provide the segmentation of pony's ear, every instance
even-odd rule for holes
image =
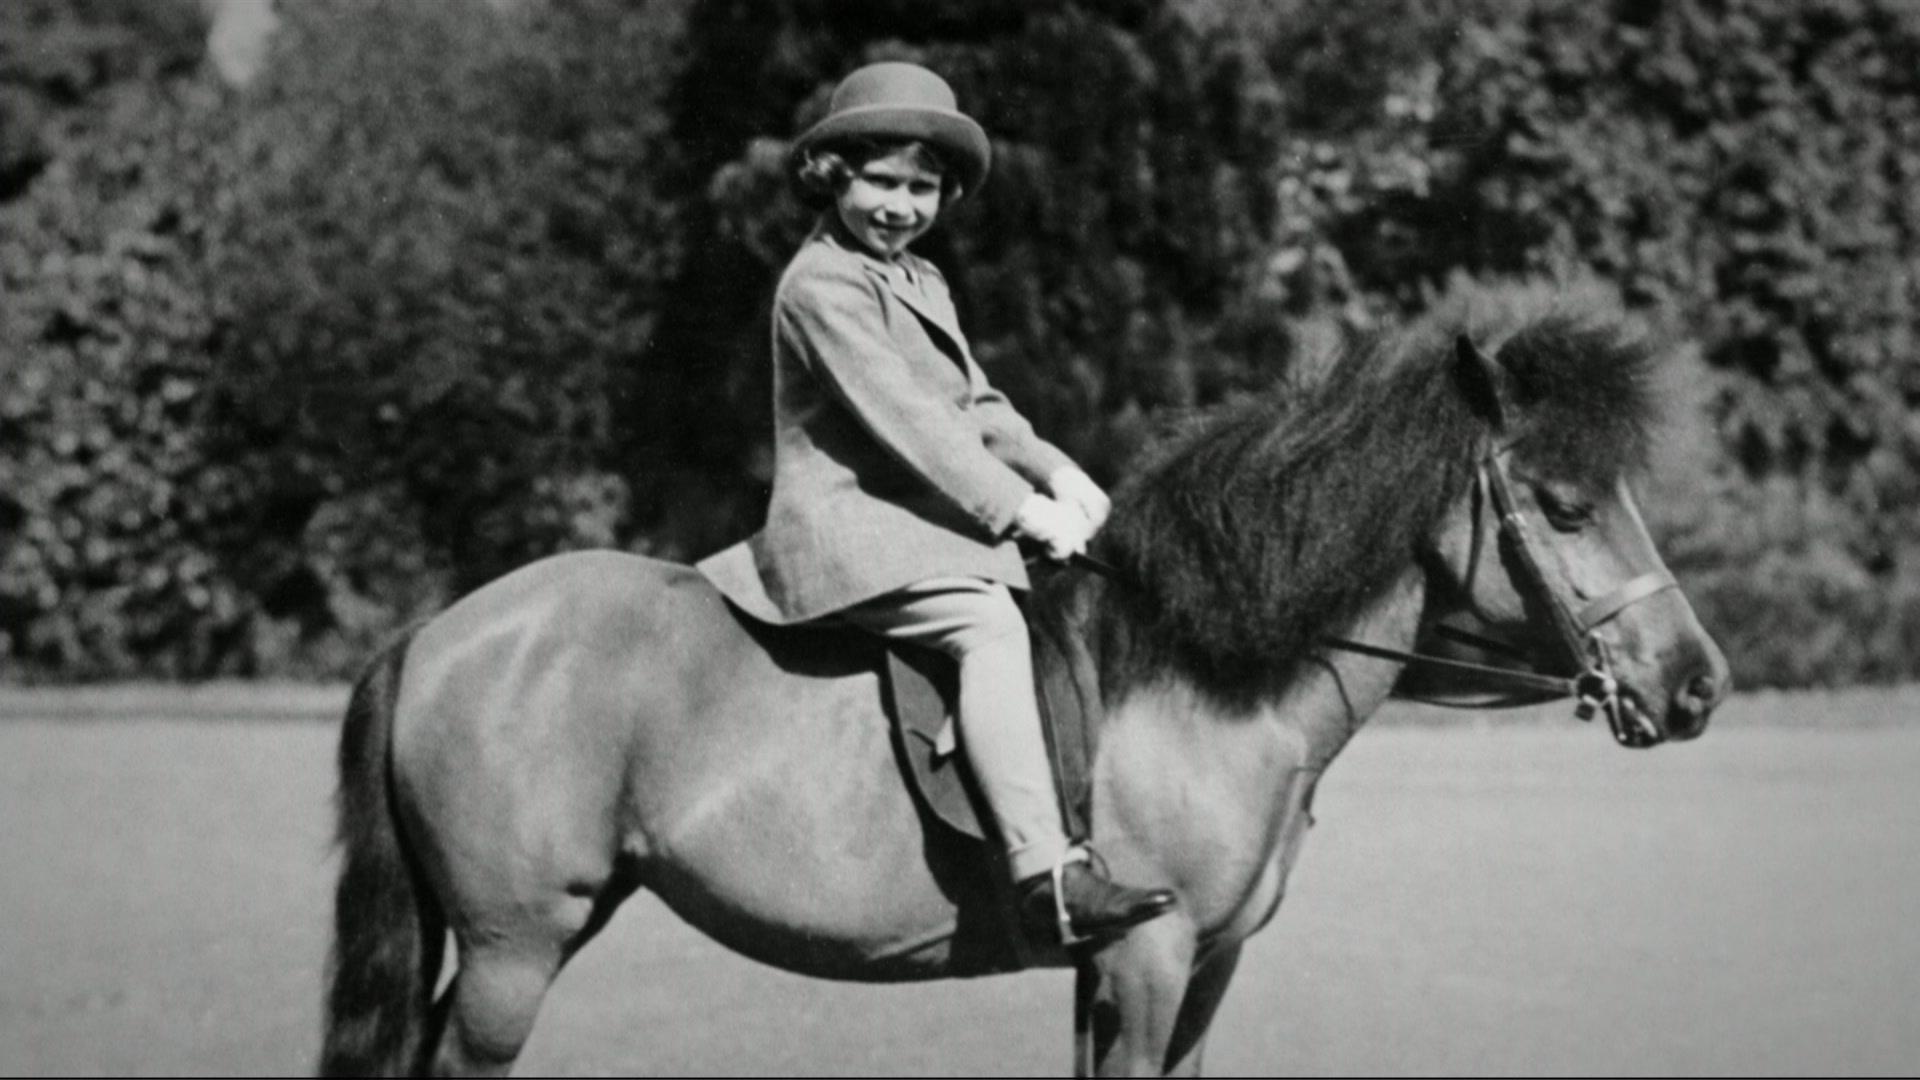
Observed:
[[[1496,432],[1507,427],[1507,410],[1503,400],[1502,372],[1499,363],[1484,353],[1468,335],[1460,334],[1456,339],[1456,354],[1455,373],[1464,394],[1473,410],[1492,425]]]

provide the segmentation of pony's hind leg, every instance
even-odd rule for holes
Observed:
[[[437,1010],[442,1026],[432,1065],[433,1076],[503,1076],[510,1072],[528,1038],[546,992],[561,966],[561,956],[550,950],[508,943],[461,946],[461,964]]]
[[[473,920],[457,931],[458,968],[435,1010],[439,1031],[431,1068],[435,1076],[497,1076],[509,1074],[527,1041],[547,991],[567,960],[602,928],[632,887],[618,883],[603,888],[597,896],[571,893],[551,903],[517,910],[503,921]]]

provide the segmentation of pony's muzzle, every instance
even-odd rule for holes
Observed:
[[[1727,696],[1731,688],[1731,677],[1726,660],[1717,647],[1711,641],[1691,660],[1691,670],[1683,670],[1675,681],[1664,724],[1669,739],[1682,741],[1698,737],[1706,728],[1711,713]]]

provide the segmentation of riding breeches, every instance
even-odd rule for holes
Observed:
[[[1027,626],[1006,585],[975,578],[940,578],[923,581],[840,612],[843,619],[871,632],[944,652],[959,662],[959,740],[1007,846],[1011,871],[1015,881],[1052,870],[1068,851],[1039,717]]]

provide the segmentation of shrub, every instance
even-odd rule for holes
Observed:
[[[866,60],[916,58],[944,72],[996,140],[994,177],[921,246],[953,280],[977,356],[1043,432],[1112,480],[1161,413],[1221,401],[1276,380],[1314,378],[1314,359],[1354,331],[1392,328],[1461,279],[1599,279],[1688,348],[1675,378],[1676,437],[1647,491],[1649,518],[1745,686],[1912,677],[1920,655],[1920,363],[1914,358],[1920,271],[1920,12],[1891,0],[1605,2],[1304,0],[1218,5],[1143,0],[573,3],[290,5],[267,76],[239,95],[197,72],[199,7],[90,0],[15,0],[0,12],[0,122],[12,136],[0,151],[0,493],[0,653],[48,674],[339,672],[384,632],[533,557],[570,547],[611,545],[694,558],[754,528],[768,475],[766,311],[776,273],[810,225],[783,182],[786,139],[822,112],[836,79]]]
[[[96,119],[101,134],[47,165],[28,198],[0,210],[0,288],[9,298],[0,334],[8,361],[0,373],[0,651],[34,670],[73,677],[146,671],[180,675],[219,670],[245,656],[246,617],[256,600],[222,568],[219,551],[234,508],[249,497],[245,480],[206,452],[201,426],[215,317],[204,285],[203,144],[180,134],[216,105],[205,85],[171,85],[115,95]]]

